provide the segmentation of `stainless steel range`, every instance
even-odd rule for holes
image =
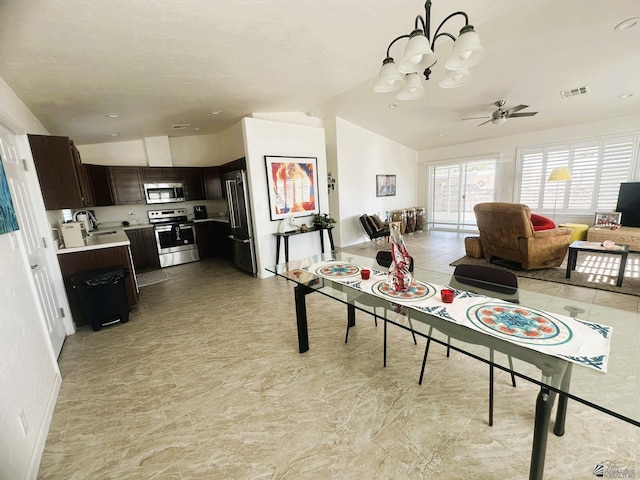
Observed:
[[[193,222],[188,221],[187,210],[183,208],[174,209],[152,210],[147,212],[150,224],[154,226],[155,234],[160,260],[160,264],[161,268],[200,260],[196,239],[195,227]]]

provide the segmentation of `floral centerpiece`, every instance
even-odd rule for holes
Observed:
[[[329,228],[333,226],[336,222],[332,217],[325,213],[323,214],[317,214],[313,216],[313,225],[319,228]]]

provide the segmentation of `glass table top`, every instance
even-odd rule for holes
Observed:
[[[504,315],[520,310],[527,314],[531,312],[557,320],[560,327],[567,318],[611,327],[608,360],[605,373],[576,363],[572,365],[570,386],[561,385],[551,379],[554,368],[566,368],[567,361],[539,352],[528,351],[495,335],[472,333],[468,327],[436,317],[427,310],[409,309],[414,329],[423,336],[427,336],[430,326],[434,328],[432,335],[433,340],[446,346],[448,334],[452,336],[451,344],[454,349],[487,362],[490,357],[490,347],[496,351],[493,362],[499,368],[510,371],[508,354],[513,356],[513,373],[534,383],[550,385],[552,389],[568,394],[569,398],[583,403],[640,427],[640,349],[638,345],[640,338],[640,313],[570,300],[520,288],[511,300],[519,303],[507,305]],[[357,285],[362,268],[370,269],[382,279],[388,270],[377,264],[374,258],[338,251],[292,261],[267,268],[272,273],[360,310],[374,313],[374,307],[391,308],[395,293],[384,288],[383,282],[375,282],[363,291],[361,285]],[[430,290],[450,285],[463,295],[454,299],[454,304],[468,292],[488,296],[487,301],[492,305],[504,305],[503,301],[493,299],[491,292],[495,285],[488,284],[483,288],[482,282],[452,277],[451,273],[444,273],[417,267],[411,272],[417,288],[410,294],[416,297],[429,295],[438,300],[441,294]],[[341,268],[318,270],[318,264],[332,260],[339,261]],[[567,332],[547,331],[548,337],[559,338]],[[521,318],[515,318],[513,325],[520,322]],[[501,298],[509,298],[503,291]],[[313,349],[313,335],[309,341]]]

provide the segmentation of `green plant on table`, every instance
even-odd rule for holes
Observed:
[[[313,224],[318,227],[323,227],[325,228],[333,226],[336,222],[336,220],[332,218],[332,217],[325,213],[323,214],[315,214],[313,217]]]

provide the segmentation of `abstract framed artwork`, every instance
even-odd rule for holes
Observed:
[[[18,230],[19,228],[6,176],[2,160],[0,157],[0,235],[3,234]]]
[[[270,217],[272,221],[279,220],[292,216],[297,217],[307,216],[319,213],[317,157],[310,157],[265,156],[268,187]]]
[[[376,197],[389,196],[396,196],[396,175],[390,175],[384,174],[382,175],[376,175]]]

